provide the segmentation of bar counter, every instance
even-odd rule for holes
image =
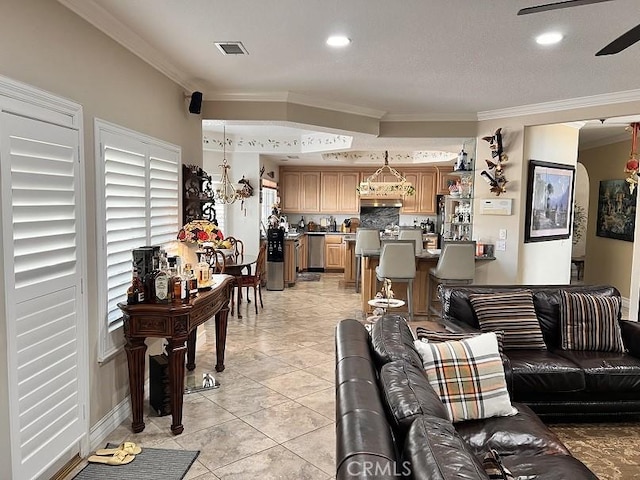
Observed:
[[[427,294],[429,286],[429,270],[437,265],[439,257],[439,253],[429,253],[426,249],[421,253],[416,255],[416,276],[413,282],[413,307],[414,315],[427,315]],[[362,286],[361,303],[363,312],[371,312],[372,308],[367,302],[374,298],[377,292],[377,288],[375,268],[379,265],[380,250],[363,251],[361,267],[362,269]],[[395,295],[395,298],[407,300],[407,282],[392,282],[392,289]],[[405,306],[392,309],[392,313],[408,312],[408,304],[405,302]],[[495,257],[484,256],[480,256],[476,258],[476,263],[480,261],[488,261],[495,260]]]

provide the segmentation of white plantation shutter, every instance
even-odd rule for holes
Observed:
[[[120,326],[121,312],[116,304],[124,299],[132,277],[131,250],[146,244],[147,238],[146,215],[147,194],[146,187],[146,161],[144,145],[106,132],[101,139],[103,153],[104,175],[105,228],[107,284],[107,328],[111,331]]]
[[[79,344],[82,297],[81,289],[82,269],[79,258],[80,218],[79,134],[76,130],[2,112],[0,116],[0,156],[2,160],[2,200],[8,359],[8,370],[11,418],[11,435],[16,449],[12,453],[12,478],[33,479],[60,457],[61,453],[74,446],[85,433],[78,365],[80,361]]]
[[[176,240],[176,236],[181,226],[179,222],[179,153],[151,146],[150,161],[150,245],[156,245],[165,244]]]
[[[122,315],[117,303],[126,301],[126,292],[132,277],[132,249],[147,245],[162,245],[175,240],[180,227],[179,221],[180,201],[180,149],[129,130],[96,119],[95,125],[99,159],[97,171],[98,191],[98,205],[102,207],[102,215],[104,219],[104,231],[102,237],[102,248],[105,253],[101,266],[103,273],[99,275],[99,293],[105,304],[100,306],[100,321],[99,360],[103,361],[118,351],[123,344],[122,331]]]

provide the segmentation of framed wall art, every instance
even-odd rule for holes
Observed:
[[[571,234],[571,227],[575,174],[574,166],[533,160],[529,161],[526,203],[525,232],[525,243],[564,239],[568,239]]]
[[[628,183],[623,179],[619,180],[604,180],[600,182],[599,190],[596,233],[597,236],[632,242],[634,241],[635,218],[637,189],[630,193]]]

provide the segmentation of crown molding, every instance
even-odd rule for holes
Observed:
[[[274,92],[252,93],[226,92],[212,92],[207,92],[206,101],[229,101],[262,102],[287,102],[310,107],[335,111],[343,113],[364,116],[379,119],[383,117],[386,113],[385,111],[344,103],[313,97],[292,92]]]
[[[471,113],[434,113],[432,114],[388,114],[381,118],[381,121],[388,122],[432,122],[463,121],[477,121],[478,119],[477,114]]]
[[[57,0],[63,5],[123,46],[128,50],[188,91],[202,90],[202,85],[198,85],[183,75],[182,70],[172,63],[167,61],[166,57],[123,23],[121,22],[93,0]]]
[[[593,107],[635,101],[640,101],[640,89],[630,90],[590,96],[578,97],[571,99],[540,103],[487,111],[478,112],[478,121],[498,119],[554,112],[575,109]]]
[[[576,121],[572,122],[566,122],[562,123],[562,125],[579,130],[585,126],[587,122],[585,121]]]

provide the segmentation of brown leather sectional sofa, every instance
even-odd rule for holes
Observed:
[[[411,478],[416,480],[475,479],[489,479],[480,462],[485,452],[494,448],[502,457],[503,463],[518,478],[565,480],[598,479],[590,470],[573,456],[560,441],[526,405],[514,403],[519,413],[513,416],[461,422],[454,424],[449,421],[442,403],[423,373],[421,359],[413,345],[413,336],[403,317],[387,314],[377,321],[369,335],[364,326],[355,320],[343,320],[338,324],[336,332],[336,435],[337,441],[336,476],[338,480],[369,479],[384,480]]]
[[[568,419],[615,419],[640,415],[640,322],[619,320],[626,353],[615,353],[596,351],[577,351],[560,349],[560,291],[621,297],[619,291],[611,286],[525,286],[519,285],[497,286],[441,286],[440,291],[443,307],[442,320],[450,331],[479,331],[478,320],[469,301],[469,295],[528,289],[532,291],[535,309],[540,324],[547,350],[504,350],[511,372],[510,393],[513,401],[524,403],[541,417]]]

